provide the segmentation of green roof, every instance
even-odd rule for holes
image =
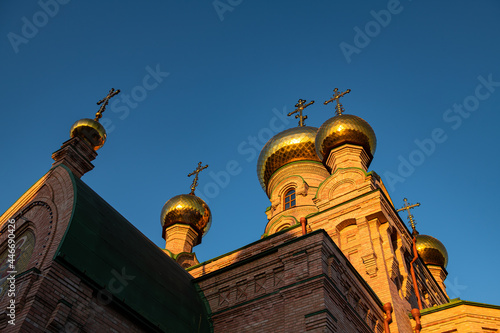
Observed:
[[[199,292],[190,275],[81,180],[76,177],[64,166],[59,166],[65,168],[72,178],[74,190],[74,199],[72,217],[54,258],[73,271],[99,290],[105,290],[113,295],[113,301],[138,319],[152,328],[156,327],[158,331],[171,332],[211,332],[204,296]]]
[[[459,298],[454,298],[456,299],[451,299],[450,302],[421,310],[420,312],[422,316],[432,313],[441,311],[454,307],[462,305],[474,306],[477,307],[497,309],[500,310],[500,306],[496,305],[481,303],[462,300]],[[410,318],[412,318],[411,314],[410,313]]]

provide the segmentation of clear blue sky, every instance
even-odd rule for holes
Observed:
[[[357,114],[369,122],[377,134],[378,145],[371,168],[382,176],[397,207],[402,206],[404,197],[423,205],[414,211],[420,233],[433,235],[444,243],[449,253],[447,288],[450,296],[475,301],[500,304],[500,292],[497,287],[499,270],[498,164],[500,85],[499,3],[495,1],[373,1],[367,2],[299,1],[78,1],[41,1],[3,1],[0,5],[0,55],[0,88],[3,128],[0,133],[1,165],[0,209],[5,210],[51,167],[51,155],[69,136],[69,128],[78,118],[93,117],[98,108],[95,104],[113,87],[122,91],[120,98],[103,114],[109,138],[94,162],[95,168],[82,179],[158,245],[164,247],[159,218],[163,203],[176,194],[188,193],[191,180],[187,176],[201,160],[211,166],[201,174],[198,194],[208,200],[213,214],[213,227],[195,251],[201,262],[260,239],[267,221],[264,211],[269,204],[255,173],[258,150],[250,146],[251,136],[261,146],[267,141],[275,111],[291,111],[298,98],[317,101],[307,109],[307,124],[318,127],[333,115],[333,108],[323,106],[335,87],[353,90],[343,101],[347,113]],[[204,186],[215,183],[213,176],[226,169],[228,162],[237,163],[240,173],[206,193]],[[278,120],[283,129],[296,126],[296,119]],[[411,159],[415,165],[412,170],[397,168]],[[414,141],[426,142],[427,155]],[[432,131],[439,133],[431,148]]]

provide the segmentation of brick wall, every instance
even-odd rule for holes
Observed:
[[[334,332],[381,332],[383,321],[381,304],[353,268],[346,260],[325,232],[318,231],[299,238],[294,229],[252,244],[240,250],[207,263],[203,263],[190,270],[199,285],[211,308],[213,325],[216,332],[323,332],[324,330]]]
[[[148,327],[143,318],[134,317],[134,313],[120,304],[119,300],[101,290],[98,286],[93,286],[53,259],[70,220],[73,207],[73,187],[71,179],[65,168],[58,167],[50,171],[21,197],[0,219],[2,234],[0,238],[0,255],[7,250],[7,230],[8,220],[12,218],[16,220],[16,238],[28,231],[34,234],[34,247],[31,255],[27,258],[23,270],[16,273],[16,311],[15,326],[9,324],[6,308],[11,298],[5,292],[0,299],[0,331],[6,332],[152,332],[155,328]],[[16,267],[22,264],[16,261]],[[15,254],[23,252],[18,249]]]

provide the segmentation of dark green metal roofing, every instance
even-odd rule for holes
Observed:
[[[80,179],[76,178],[65,166],[61,166],[67,170],[73,181],[75,200],[74,200],[72,217],[54,259],[67,266],[95,286],[112,294],[114,301],[132,314],[137,313],[136,317],[164,332],[211,332],[203,295],[198,292],[191,276]]]

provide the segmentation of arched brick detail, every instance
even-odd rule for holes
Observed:
[[[272,222],[268,224],[265,231],[264,236],[270,235],[276,233],[276,232],[284,229],[284,228],[292,226],[299,223],[297,219],[296,220],[294,216],[281,215],[277,220]]]
[[[337,232],[340,233],[342,230],[351,225],[356,225],[356,219],[354,218],[348,218],[350,219],[346,219],[339,223],[336,227]]]
[[[366,173],[362,170],[358,168],[347,168],[345,169],[337,169],[334,174],[333,174],[323,182],[320,185],[316,193],[316,199],[323,200],[331,200],[342,195],[347,191],[352,191],[359,187],[365,182],[366,178]],[[346,186],[344,192],[342,185],[347,184],[350,186]]]

